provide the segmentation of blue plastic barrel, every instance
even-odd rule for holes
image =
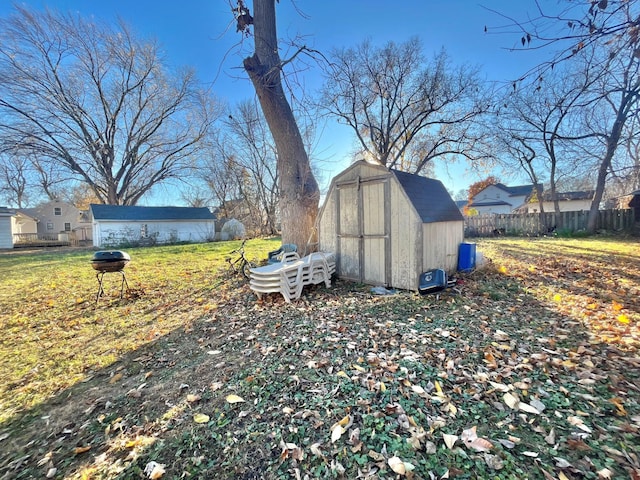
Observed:
[[[458,271],[464,272],[468,272],[474,269],[476,264],[476,243],[466,243],[462,242],[459,247]]]

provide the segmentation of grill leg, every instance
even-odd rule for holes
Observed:
[[[123,294],[125,290],[125,285],[126,287],[127,292],[129,288],[128,285],[124,271],[120,270],[119,273],[121,273],[122,277],[121,288],[120,300],[121,299],[123,298]]]
[[[95,275],[98,281],[98,289],[96,297],[96,304],[98,303],[100,296],[104,293],[103,288],[103,279],[105,272],[99,272]]]
[[[100,297],[104,294],[103,283],[103,278],[105,274],[110,272],[103,271],[97,273],[96,276],[98,283],[98,290],[96,296],[96,305],[98,302]],[[124,271],[120,270],[113,273],[120,273],[122,277],[121,286],[120,299],[122,299],[124,295],[124,292],[129,290],[128,283]]]

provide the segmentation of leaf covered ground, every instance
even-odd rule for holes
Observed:
[[[502,238],[477,245],[487,262],[486,267],[460,277],[456,288],[428,297],[406,292],[385,296],[372,295],[369,287],[337,280],[331,288],[307,287],[301,300],[287,305],[278,295],[258,301],[243,281],[226,273],[222,258],[236,243],[134,249],[127,275],[131,290],[119,301],[117,285],[95,306],[95,278],[87,265],[91,252],[8,255],[0,257],[0,318],[3,334],[0,344],[0,372],[6,380],[0,390],[0,478],[245,478],[482,478],[519,479],[640,478],[640,246],[636,240],[596,239],[579,240]],[[263,258],[278,240],[248,242],[249,255]]]

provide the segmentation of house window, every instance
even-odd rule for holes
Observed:
[[[53,222],[47,222],[47,229],[48,231],[52,231],[54,228]]]
[[[54,215],[56,216],[60,216],[62,215],[61,210],[61,208],[59,207],[54,207]]]
[[[71,224],[69,223],[65,223],[64,226],[64,231],[69,232],[71,231]]]
[[[146,224],[142,224],[141,226],[141,230],[140,232],[141,238],[147,238],[148,236],[148,225]]]

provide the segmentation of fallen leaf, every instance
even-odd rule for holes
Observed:
[[[341,419],[337,424],[341,426],[346,426],[350,421],[350,417],[351,416],[347,415]]]
[[[395,456],[392,456],[394,457],[389,458],[387,463],[394,472],[401,475],[405,475],[406,473],[406,468],[404,463],[399,457]]]
[[[90,450],[91,448],[91,446],[87,446],[83,447],[76,447],[74,450],[74,454],[76,454],[76,455],[84,453]]]
[[[109,383],[109,384],[113,384],[117,382],[123,378],[123,374],[121,373],[117,373],[110,378]]]
[[[319,447],[320,447],[321,443],[315,443],[310,446],[310,450],[312,453],[313,454],[319,457],[324,457],[324,456]]]
[[[504,384],[491,381],[489,381],[490,385],[491,385],[497,390],[504,393],[508,392],[508,391],[512,388]]]
[[[553,457],[556,462],[556,467],[563,469],[572,467],[571,463],[566,460],[566,459],[559,457]]]
[[[210,417],[208,415],[200,413],[196,413],[193,418],[194,422],[201,424],[203,423],[207,423],[210,419]]]
[[[485,462],[489,468],[496,470],[500,470],[504,467],[504,463],[502,459],[497,455],[493,455],[486,453],[485,452],[484,457]]]
[[[335,424],[333,429],[332,427],[331,442],[331,443],[335,443],[342,435],[345,431],[344,427],[338,424]]]
[[[503,397],[503,399],[504,403],[508,405],[511,409],[518,409],[519,400],[516,397],[509,393],[505,393]]]
[[[625,324],[629,324],[630,322],[630,320],[628,316],[624,314],[622,314],[617,317],[617,320],[621,323]]]
[[[552,428],[548,435],[544,437],[544,441],[545,440],[547,444],[552,445],[556,444],[555,443],[555,430],[556,429]]]
[[[157,479],[162,477],[165,472],[164,468],[165,466],[164,464],[160,464],[154,461],[150,461],[152,462],[147,463],[145,467],[144,472],[147,476],[147,478],[152,479]]]
[[[415,393],[419,395],[425,394],[426,393],[424,389],[424,388],[419,385],[412,385],[411,388],[413,391]]]
[[[198,402],[201,398],[201,396],[196,394],[188,394],[186,398],[187,402],[189,403],[193,403]]]
[[[612,478],[613,478],[613,472],[607,468],[603,468],[597,472],[599,477],[600,478],[608,480]]]
[[[623,405],[623,399],[622,399],[618,397],[614,397],[609,400],[609,402],[616,406],[617,409],[616,414],[620,416],[625,416],[628,414],[627,413]]]
[[[229,394],[231,395],[227,395],[226,400],[228,403],[232,404],[245,402],[245,400],[239,396],[234,394]]]
[[[519,410],[529,413],[534,414],[540,414],[540,412],[534,407],[524,402],[519,402],[518,405]]]
[[[444,442],[449,449],[452,449],[459,437],[457,435],[443,434],[445,433],[442,434]]]

